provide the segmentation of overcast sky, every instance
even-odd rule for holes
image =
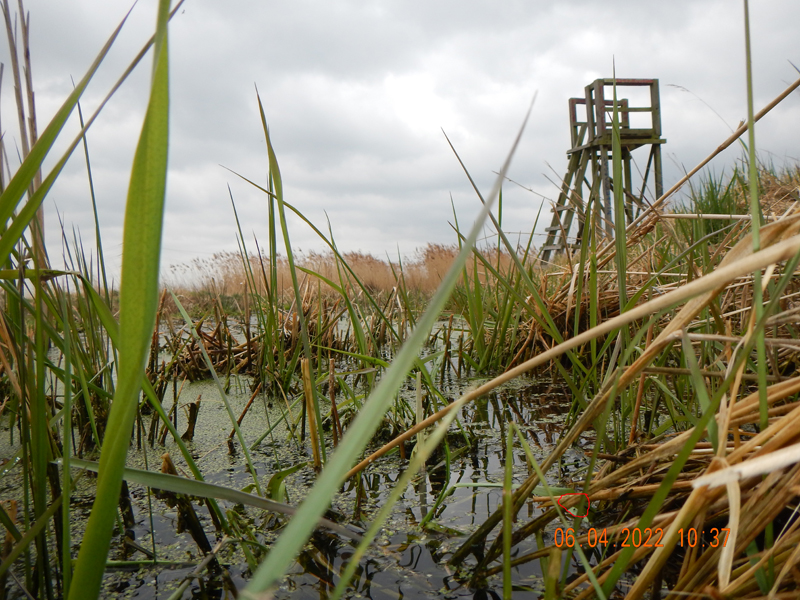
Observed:
[[[224,167],[264,184],[267,158],[254,89],[260,92],[283,177],[285,198],[326,231],[326,212],[340,249],[408,256],[427,243],[453,243],[451,195],[461,224],[470,223],[479,204],[441,132],[444,128],[480,186],[487,191],[511,144],[533,95],[538,92],[532,116],[509,176],[550,199],[558,195],[551,181],[564,175],[569,138],[567,101],[598,77],[610,77],[614,60],[618,77],[660,79],[666,187],[720,144],[746,115],[744,25],[742,2],[715,0],[627,1],[455,1],[188,0],[170,24],[171,114],[170,164],[162,268],[238,247],[227,185],[231,188],[249,245],[254,234],[266,244],[266,198]],[[40,131],[82,75],[130,6],[125,2],[102,0],[25,0],[30,13],[32,66]],[[88,133],[104,246],[114,273],[118,270],[127,180],[147,98],[151,61],[149,54]],[[800,66],[800,1],[761,0],[750,3],[756,111],[800,76],[788,61]],[[57,210],[70,231],[79,230],[87,247],[95,243],[84,157],[79,151],[46,201],[47,243],[55,263],[62,252]],[[115,45],[83,100],[85,115],[93,109],[154,29],[156,0],[139,0]],[[757,145],[763,157],[781,165],[799,158],[800,93],[796,92],[756,127]],[[508,231],[530,231],[542,197],[509,184],[505,189],[503,223]],[[3,133],[10,152],[19,139],[8,67],[2,84]],[[304,251],[324,248],[313,231],[292,221],[292,245]],[[712,163],[717,174],[730,170],[742,154],[736,147]],[[8,45],[1,43],[0,60],[8,64]],[[70,137],[78,130],[76,115],[69,127]],[[551,218],[545,210],[539,228]]]

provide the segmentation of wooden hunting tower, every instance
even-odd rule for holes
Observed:
[[[557,253],[580,245],[589,206],[597,207],[601,218],[597,233],[612,238],[614,233],[613,212],[613,189],[611,171],[614,98],[613,87],[615,83],[621,143],[626,217],[628,224],[636,217],[641,209],[650,180],[656,199],[663,194],[661,152],[661,145],[667,141],[661,138],[661,123],[658,79],[599,79],[585,87],[585,98],[570,98],[569,103],[571,148],[567,153],[569,157],[567,173],[562,182],[560,192],[554,207],[551,225],[546,229],[547,239],[541,250],[541,258],[547,262]],[[631,151],[644,146],[650,146],[646,167],[636,179],[641,188],[634,190]],[[580,121],[579,106],[585,107],[585,121]],[[624,95],[638,96],[630,99]]]

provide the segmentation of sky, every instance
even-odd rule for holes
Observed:
[[[329,225],[340,250],[365,252],[381,258],[411,257],[428,243],[455,243],[453,208],[462,227],[472,222],[480,203],[443,135],[445,131],[483,193],[488,192],[535,96],[532,114],[508,175],[515,183],[504,186],[503,225],[508,232],[531,232],[543,199],[558,196],[553,182],[564,176],[570,143],[567,102],[598,77],[659,78],[661,93],[665,188],[721,144],[747,115],[743,3],[726,0],[617,1],[600,4],[587,0],[529,1],[439,0],[289,0],[187,0],[170,24],[171,115],[169,168],[161,274],[169,274],[170,266],[210,260],[216,252],[237,250],[232,194],[249,250],[268,244],[266,196],[236,174],[265,185],[268,158],[255,95],[260,94],[283,178],[285,199],[326,233]],[[126,2],[102,0],[25,0],[30,17],[32,71],[40,132],[79,80],[131,6]],[[111,274],[117,277],[122,251],[121,237],[130,168],[146,105],[152,63],[149,54],[105,108],[87,134],[103,244]],[[762,0],[750,3],[755,109],[759,110],[798,78],[800,3],[793,0]],[[85,158],[79,149],[45,201],[47,247],[55,265],[63,254],[61,221],[68,238],[79,234],[87,250],[96,243]],[[85,116],[93,111],[154,30],[156,0],[139,0],[81,102]],[[791,165],[799,160],[800,92],[795,92],[756,126],[756,141],[762,160]],[[6,66],[1,99],[3,137],[12,157],[19,142],[7,43],[1,42],[0,59]],[[325,249],[317,234],[297,219],[290,219],[292,248],[306,253]],[[713,174],[729,173],[743,155],[736,145],[712,163]],[[45,165],[51,167],[80,128],[75,114]],[[537,231],[550,223],[549,203],[546,199]]]

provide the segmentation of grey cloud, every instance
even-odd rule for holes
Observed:
[[[313,0],[285,2],[188,0],[171,25],[172,114],[169,194],[165,227],[164,263],[181,262],[219,250],[236,248],[234,223],[226,186],[230,183],[246,233],[267,234],[264,196],[217,165],[221,164],[264,184],[267,155],[253,85],[258,85],[282,170],[286,197],[326,232],[326,211],[341,248],[395,254],[397,245],[407,254],[426,242],[456,241],[449,227],[451,192],[462,224],[471,222],[479,203],[439,130],[446,130],[482,190],[488,189],[535,90],[539,91],[529,127],[512,168],[511,178],[543,195],[554,196],[553,181],[564,173],[568,143],[567,100],[597,77],[609,77],[614,59],[618,76],[660,78],[669,184],[720,143],[745,113],[742,7],[718,0],[655,3],[627,0],[603,5],[587,0],[526,2],[448,1],[321,2]],[[33,29],[34,75],[41,118],[49,117],[70,90],[69,75],[81,76],[125,11],[121,5],[93,0],[65,2],[28,1]],[[150,66],[149,56],[90,133],[100,211],[110,255],[118,255],[127,176],[144,109]],[[761,107],[798,76],[786,60],[800,64],[794,24],[800,20],[800,5],[771,0],[752,6],[756,106]],[[89,111],[152,31],[154,2],[138,4],[84,101]],[[84,166],[79,153],[50,199],[88,236],[94,227],[89,218]],[[800,125],[797,93],[758,126],[758,146],[782,157],[796,155],[796,143],[785,134]],[[541,199],[510,184],[505,187],[505,216],[510,230],[530,229]],[[321,248],[313,233],[293,220],[292,235],[300,248]],[[740,155],[734,148],[717,167],[730,166]],[[3,124],[13,133],[6,97]]]

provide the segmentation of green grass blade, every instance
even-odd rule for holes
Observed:
[[[51,504],[47,509],[30,527],[12,549],[11,551],[0,564],[0,577],[3,575],[36,538],[46,527],[52,518],[61,506],[61,498],[59,495]]]
[[[458,410],[454,410],[445,417],[436,427],[429,437],[421,442],[411,459],[407,467],[398,478],[393,488],[373,520],[359,545],[353,553],[336,587],[331,595],[330,600],[339,600],[356,571],[369,543],[373,541],[379,532],[381,526],[389,517],[394,506],[408,487],[413,477],[418,473],[432,453],[444,440],[450,426],[458,414]],[[484,483],[466,483],[456,484],[443,490],[434,506],[420,525],[421,528],[433,515],[440,504],[455,488],[468,486],[483,487],[499,487],[501,484]],[[463,405],[464,399],[454,401]]]
[[[512,493],[513,473],[513,441],[514,431],[510,426],[507,433],[504,482],[502,499],[503,509],[503,527],[502,531],[503,541],[503,596],[504,600],[511,600],[512,596],[511,565],[511,547],[513,522],[513,497]]]
[[[286,488],[284,483],[284,479],[294,473],[308,465],[308,463],[303,462],[281,470],[274,473],[270,479],[267,486],[267,496],[272,500],[279,502],[288,498]]]
[[[700,368],[691,343],[684,329],[684,335],[682,341],[683,352],[687,363],[691,372],[691,380],[694,387],[701,410],[703,412],[707,411],[711,404],[706,386],[701,373]],[[708,426],[708,434],[714,450],[715,454],[718,452],[719,440],[717,424],[716,419],[710,419]]]
[[[756,151],[752,68],[749,11],[749,0],[744,0],[745,41],[747,84],[748,144],[749,190],[751,218],[751,230],[753,238],[753,248],[756,253],[760,248],[761,207],[759,197],[759,182]],[[760,426],[763,431],[768,425],[767,376],[766,372],[767,366],[765,338],[765,333],[762,328],[756,334],[757,369],[759,397]],[[753,285],[753,302],[756,319],[760,321],[764,313],[761,271],[755,271]],[[770,523],[765,532],[765,547],[772,547],[773,541],[773,531]],[[773,581],[773,561],[771,558],[769,566],[769,581]]]
[[[451,266],[425,312],[418,321],[408,340],[401,348],[392,365],[386,372],[350,427],[307,497],[252,579],[243,593],[244,597],[255,598],[275,584],[283,575],[292,563],[312,531],[313,524],[324,512],[344,479],[347,472],[377,428],[384,414],[392,404],[396,394],[418,357],[419,350],[427,340],[430,331],[449,298],[488,215],[524,129],[524,124],[488,198],[477,218],[464,246]]]
[[[82,79],[43,133],[0,197],[0,222],[6,222],[12,215],[21,198],[40,169],[42,163],[86,86],[115,39],[125,21],[123,20],[99,54],[86,76]],[[98,115],[145,55],[155,40],[155,35],[145,45],[129,65],[104,99],[45,179],[15,217],[0,239],[0,264],[4,264],[12,250],[37,212],[41,204],[74,150]],[[170,19],[185,0],[180,0],[170,14]]]
[[[747,85],[748,141],[748,176],[752,239],[754,253],[760,249],[761,208],[759,198],[759,183],[756,148],[751,51],[749,17],[749,0],[744,0],[746,65]],[[758,359],[757,367],[759,387],[760,409],[760,425],[762,429],[766,428],[768,423],[768,409],[766,391],[766,354],[763,331],[758,334],[756,347]],[[753,301],[757,319],[761,318],[763,311],[761,281],[761,272],[754,272],[753,292]]]
[[[294,507],[239,490],[178,476],[126,467],[123,471],[123,479],[138,484],[175,493],[206,498],[215,498],[291,516],[297,512]],[[361,536],[327,519],[318,519],[318,525],[324,527],[358,541]],[[99,473],[100,464],[96,462],[72,458],[70,466]]]
[[[109,290],[107,278],[100,226],[99,218],[97,210],[97,204],[93,177],[87,138],[86,137],[86,127],[80,102],[77,105],[78,115],[81,128],[85,160],[95,228],[95,241],[98,260],[98,271],[102,278],[104,295],[107,302],[110,302]]]
[[[526,288],[538,310],[530,310],[531,316],[539,322],[548,334],[560,345],[564,340],[561,330],[554,322],[545,302],[541,297],[538,286],[534,284],[527,270],[521,262],[514,247],[500,227],[498,222],[491,212],[488,217],[494,226],[519,274]],[[449,139],[445,136],[449,144],[481,202],[485,202],[473,179]],[[565,353],[576,369],[583,369],[582,363],[572,351]],[[563,371],[563,367],[557,362],[558,369],[563,372],[565,381],[572,387],[571,378]],[[573,394],[577,391],[573,389]]]
[[[159,263],[167,169],[169,90],[167,31],[169,0],[160,0],[154,48],[154,62],[151,92],[141,136],[135,153],[128,193],[123,240],[123,254],[120,295],[120,337],[118,383],[111,409],[101,454],[96,496],[78,557],[69,599],[94,598],[98,595],[109,546],[129,443],[157,308]]]
[[[356,274],[343,257],[334,243],[325,236],[320,229],[313,224],[302,212],[284,199],[282,203],[285,208],[292,212],[315,232],[320,238],[330,249],[337,261],[347,270],[349,274],[348,278],[352,278],[363,292],[364,296],[376,311],[376,314],[387,324],[387,329],[395,339],[400,339],[398,333],[395,329],[394,324],[386,317],[367,287]],[[275,199],[275,194],[242,175],[231,170],[230,172],[257,189],[268,195],[271,199]],[[276,275],[273,275],[273,281],[277,281]],[[348,300],[348,296],[343,296],[346,302]],[[270,262],[274,267],[276,261]]]
[[[64,324],[64,365],[65,373],[64,377],[63,408],[65,415],[72,415],[71,348],[72,344],[71,337],[71,315],[68,311],[65,294],[61,294],[62,316]],[[63,494],[62,519],[62,567],[64,595],[68,596],[71,583],[72,570],[71,557],[71,552],[70,494]],[[72,436],[72,418],[63,418],[63,459],[65,463],[65,469],[62,482],[62,490],[68,490],[72,488],[69,472],[69,462],[72,452],[71,444]]]
[[[268,151],[269,165],[269,178],[273,182],[275,191],[274,198],[277,203],[279,220],[285,244],[290,275],[294,292],[303,350],[311,370],[312,379],[316,379],[316,370],[314,358],[309,341],[308,332],[302,305],[303,299],[300,293],[285,213],[283,198],[282,178],[277,160],[271,140],[261,99],[257,92],[258,105]],[[315,385],[312,390],[315,415],[318,423],[322,423],[319,407],[319,394]],[[324,439],[321,428],[318,433],[319,446],[323,465],[327,458]]]
[[[564,514],[559,503],[557,502],[556,495],[562,494],[561,488],[551,487],[548,482],[538,462],[535,458],[528,443],[525,438],[526,437],[519,428],[517,423],[509,423],[510,430],[515,433],[521,444],[531,466],[532,466],[538,477],[545,495],[549,496],[557,512],[560,519],[566,528],[571,526]],[[606,595],[592,570],[591,565],[580,545],[576,545],[575,549],[598,598],[602,600],[606,600]]]
[[[28,189],[35,176],[75,107],[79,99],[115,41],[127,17],[127,15],[112,34],[84,76],[59,109],[10,181],[0,197],[0,223],[5,223],[11,216],[20,200]]]

